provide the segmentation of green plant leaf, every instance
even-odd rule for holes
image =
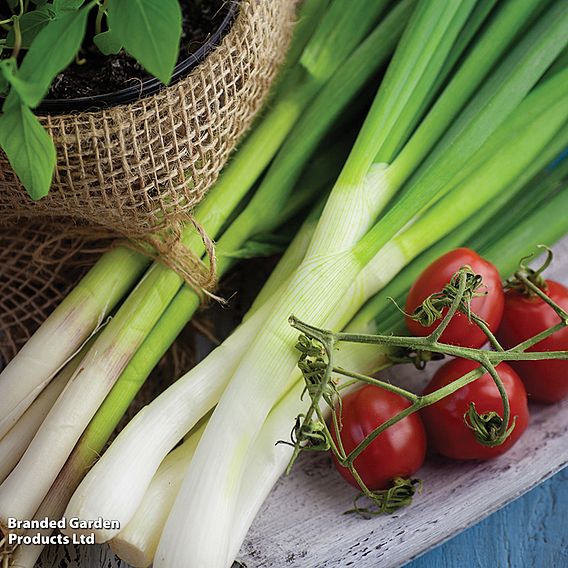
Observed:
[[[19,0],[7,0],[7,3],[10,9],[14,10],[18,5],[19,4]]]
[[[180,5],[178,0],[162,0],[158,3],[154,0],[110,0],[108,7],[108,19],[110,28],[129,54],[138,60],[148,72],[157,77],[165,84],[169,83],[178,57],[182,26],[182,18]]]
[[[104,55],[108,55],[115,54],[119,53],[122,48],[122,44],[118,38],[111,32],[113,31],[109,29],[94,36],[93,40],[95,44],[98,48]]]
[[[84,2],[84,0],[54,0],[53,5],[55,11],[59,14],[65,12],[78,10]]]
[[[76,11],[63,14],[47,24],[37,35],[31,47],[21,63],[19,75],[21,80],[38,85],[37,96],[28,102],[32,108],[38,105],[47,92],[54,77],[69,65],[79,50],[85,34],[88,14],[93,4]]]
[[[46,5],[48,0],[32,0],[32,3],[38,7],[38,8],[42,7]]]
[[[0,72],[3,78],[11,85],[12,89],[16,91],[22,101],[28,106],[37,100],[38,96],[41,98],[42,94],[42,90],[40,86],[33,82],[24,81],[19,77],[16,62],[12,59],[7,59],[3,60],[0,60]]]
[[[0,117],[0,145],[4,150],[11,165],[32,199],[37,200],[46,195],[49,190],[56,162],[56,153],[52,140],[30,109],[19,101],[9,105],[7,110]]]
[[[30,12],[25,13],[19,18],[21,34],[22,34],[22,47],[28,49],[37,35],[50,21],[54,19],[54,12],[47,6]],[[14,47],[15,35],[13,29],[11,29],[6,39],[6,47],[12,48]]]

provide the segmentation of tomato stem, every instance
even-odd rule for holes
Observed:
[[[353,509],[346,511],[345,514],[356,513],[363,517],[368,519],[375,515],[384,514],[392,514],[402,507],[411,504],[414,494],[422,488],[422,482],[418,479],[407,479],[399,477],[393,480],[392,485],[388,489],[365,493],[364,491],[355,497]],[[362,497],[366,497],[371,500],[374,508],[364,507],[360,507],[358,503]]]
[[[419,396],[402,388],[382,380],[338,367],[334,367],[333,372],[339,375],[352,378],[365,383],[377,386],[394,393],[398,394],[407,399],[412,403],[416,402],[418,400]]]
[[[433,345],[437,344],[441,336],[460,307],[463,299],[465,303],[467,311],[470,312],[470,301],[476,288],[475,284],[468,286],[468,277],[473,276],[475,281],[475,275],[470,268],[466,266],[461,268],[454,276],[448,287],[447,285],[442,294],[446,295],[451,300],[451,304],[449,310],[443,318],[441,322],[431,334],[425,339]],[[458,282],[457,291],[455,288],[455,282],[457,276]],[[465,298],[466,290],[470,293]],[[455,290],[455,296],[452,296]]]
[[[495,432],[491,432],[484,429],[482,430],[473,428],[473,431],[476,438],[481,444],[489,446],[496,446],[501,444],[505,441],[512,431],[516,421],[516,416],[513,420],[513,425],[509,428],[510,412],[510,404],[509,399],[502,381],[496,369],[487,356],[483,356],[483,365],[492,378],[499,391],[503,405],[503,415],[502,419],[497,412],[492,413],[492,421],[494,425],[497,419],[501,420],[500,426]]]
[[[484,333],[487,337],[491,345],[496,351],[503,352],[504,349],[489,328],[486,322],[476,314],[472,313],[470,318]]]
[[[516,290],[520,293],[526,296],[531,296],[540,295],[535,290],[535,286],[542,292],[546,292],[547,288],[547,284],[542,274],[550,265],[553,259],[553,253],[551,249],[545,245],[539,245],[539,248],[545,249],[547,254],[543,264],[537,269],[526,266],[525,261],[532,258],[532,254],[522,259],[519,264],[520,270],[514,274],[512,278],[505,284],[507,288]],[[527,281],[531,282],[532,286],[527,285]],[[522,274],[523,278],[520,277]]]

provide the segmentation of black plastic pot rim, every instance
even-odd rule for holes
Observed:
[[[153,94],[165,87],[161,81],[153,76],[137,84],[114,92],[90,96],[65,99],[46,99],[34,110],[38,114],[53,114],[77,111],[97,110],[131,102]],[[229,0],[229,9],[223,20],[217,29],[210,37],[197,51],[178,63],[175,67],[169,87],[184,78],[194,68],[218,45],[219,41],[235,18],[240,0]]]

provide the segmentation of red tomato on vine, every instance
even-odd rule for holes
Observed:
[[[422,422],[418,414],[414,413],[386,429],[355,459],[354,466],[358,474],[369,489],[374,490],[387,489],[394,478],[400,477],[407,478],[414,474],[423,464],[426,450],[426,436]],[[384,422],[410,406],[410,402],[398,394],[373,385],[366,385],[342,398],[341,421],[342,426],[340,436],[344,449],[347,454],[354,449],[363,439]],[[339,472],[348,483],[359,488],[357,482],[347,467],[343,467],[334,456],[334,462]],[[333,439],[337,442],[335,429],[332,424],[331,431]]]
[[[472,401],[478,413],[481,414],[495,411],[503,418],[503,403],[497,387],[488,372],[484,375],[434,404],[423,408],[421,413],[428,435],[428,441],[435,450],[446,457],[462,460],[484,460],[493,458],[506,452],[521,436],[526,429],[529,421],[526,391],[520,378],[510,366],[502,362],[496,368],[505,388],[510,403],[511,417],[508,426],[512,425],[514,416],[516,419],[515,427],[507,439],[499,446],[489,447],[482,444],[476,439],[474,433],[463,419]],[[478,363],[467,359],[457,358],[440,367],[426,388],[423,394],[429,394],[447,385],[478,367]]]
[[[497,334],[498,340],[508,349],[559,323],[559,318],[555,311],[543,300],[535,295],[527,295],[515,289],[509,289],[505,295],[505,307],[503,319]],[[553,403],[561,400],[568,395],[568,361],[551,359],[540,361],[511,361],[511,366],[517,371],[525,385],[529,396],[534,402]],[[553,351],[568,350],[568,327],[564,327],[549,337],[541,341],[526,351]],[[568,311],[568,288],[557,282],[549,280],[545,282],[545,293],[560,307]]]
[[[441,291],[459,269],[466,265],[470,266],[473,272],[482,276],[482,284],[481,288],[486,294],[475,297],[471,300],[471,311],[485,321],[492,333],[497,330],[503,314],[504,298],[503,288],[499,274],[494,265],[481,257],[473,250],[466,248],[458,248],[440,257],[426,268],[414,283],[408,295],[405,310],[407,314],[412,314],[428,296]],[[487,339],[483,331],[474,323],[469,321],[467,316],[461,313],[456,313],[441,336],[440,341],[453,345],[476,348],[481,347]],[[416,336],[427,336],[438,326],[441,320],[437,321],[433,326],[425,327],[407,315],[406,323],[411,333]],[[444,308],[443,315],[448,311]]]

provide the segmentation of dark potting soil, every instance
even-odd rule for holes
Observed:
[[[137,61],[122,51],[118,55],[104,56],[94,44],[84,46],[79,55],[79,63],[75,62],[55,78],[46,99],[63,99],[92,96],[114,92],[138,84],[150,76]],[[197,51],[220,26],[230,8],[230,3],[226,0],[182,0],[183,28],[178,62],[183,60]]]

